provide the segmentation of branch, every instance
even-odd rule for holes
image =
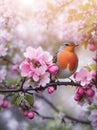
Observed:
[[[61,111],[56,107],[55,108],[54,104],[51,104],[53,103],[49,101],[45,96],[35,93],[35,97],[36,96],[44,100],[55,112],[59,114],[63,112],[59,112]],[[61,118],[62,122],[64,119],[65,118],[66,118],[72,121],[74,121],[80,123],[86,124],[90,124],[90,122],[88,121],[81,120],[70,116],[66,115],[64,111],[63,114]],[[53,118],[54,120],[54,117]]]
[[[55,120],[55,118],[50,116],[45,116],[38,113],[37,115],[43,119],[51,120]]]
[[[40,86],[39,88],[33,88],[33,86],[29,86],[29,87],[25,89],[24,87],[23,89],[23,85],[25,81],[25,77],[24,80],[23,78],[21,84],[18,88],[12,89],[13,88],[7,89],[0,89],[1,94],[2,93],[13,92],[25,92],[32,91],[36,91],[36,92],[44,90],[49,87],[52,86],[56,88],[59,84],[59,86],[62,85],[69,86],[67,85],[76,86],[81,86],[81,85],[72,81],[70,82],[58,82],[60,81],[52,82],[48,83],[45,87]],[[2,85],[1,86],[2,88]]]
[[[16,93],[20,92],[27,93],[31,95],[34,93],[35,95],[36,96],[44,100],[57,114],[60,114],[61,113],[59,109],[55,106],[54,105],[53,103],[49,101],[46,97],[37,93],[34,92],[37,91],[44,90],[50,86],[58,87],[56,86],[61,85],[66,85],[64,86],[70,85],[75,86],[79,86],[79,84],[72,81],[70,82],[58,82],[60,81],[52,82],[48,83],[45,87],[41,87],[41,86],[38,88],[34,88],[31,86],[29,86],[29,88],[24,89],[23,86],[25,82],[26,79],[24,77],[21,81],[21,83],[19,87],[15,89],[10,89],[12,88],[8,89],[3,89],[1,90],[0,88],[0,92],[3,93],[9,93],[16,92]],[[65,115],[62,115],[61,120],[63,122],[65,117],[66,118],[68,119],[79,123],[90,124],[90,122],[89,121],[85,121],[77,119],[73,117],[66,115],[64,111],[63,114]],[[56,117],[52,117],[44,116],[39,114],[37,115],[44,119],[49,119],[54,120],[55,118]]]

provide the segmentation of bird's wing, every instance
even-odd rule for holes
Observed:
[[[53,57],[53,63],[56,63],[57,61],[57,53],[58,53],[57,51]]]

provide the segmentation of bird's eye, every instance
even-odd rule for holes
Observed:
[[[68,46],[68,44],[65,44],[65,46]]]

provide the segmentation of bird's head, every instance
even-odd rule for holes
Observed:
[[[63,44],[63,50],[67,51],[74,52],[75,48],[75,47],[79,46],[77,45],[72,42],[66,42],[64,43]]]

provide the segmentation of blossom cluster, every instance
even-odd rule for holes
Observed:
[[[92,97],[91,98],[94,96],[95,92],[93,89],[94,87],[93,83],[92,85],[93,80],[96,76],[96,72],[92,70],[92,71],[89,72],[86,68],[82,68],[80,71],[75,73],[74,75],[75,81],[81,85],[82,86],[78,86],[76,90],[74,99],[77,101],[79,101],[84,98],[90,99],[88,98]]]
[[[24,52],[24,56],[25,58],[23,62],[22,60],[22,64],[21,62],[19,69],[20,68],[21,75],[24,77],[30,78],[34,83],[35,81],[35,87],[44,86],[48,83],[50,82],[50,74],[56,74],[58,71],[58,67],[54,62],[53,64],[52,59],[53,57],[46,51],[42,51],[44,50],[40,47],[36,48],[38,49],[31,48],[33,47],[28,47],[26,50],[25,54]]]
[[[79,87],[78,85],[75,91],[74,100],[78,102],[78,103],[82,105],[82,104],[84,105],[88,104],[89,106],[87,110],[91,113],[90,114],[88,118],[89,121],[91,121],[91,125],[93,126],[94,130],[96,130],[97,128],[97,94],[96,81],[96,77],[97,75],[95,70],[90,70],[90,72],[87,68],[84,68],[80,69],[80,71],[75,73],[74,76],[76,83],[80,84],[79,85]],[[94,61],[97,61],[96,57],[93,57]]]

